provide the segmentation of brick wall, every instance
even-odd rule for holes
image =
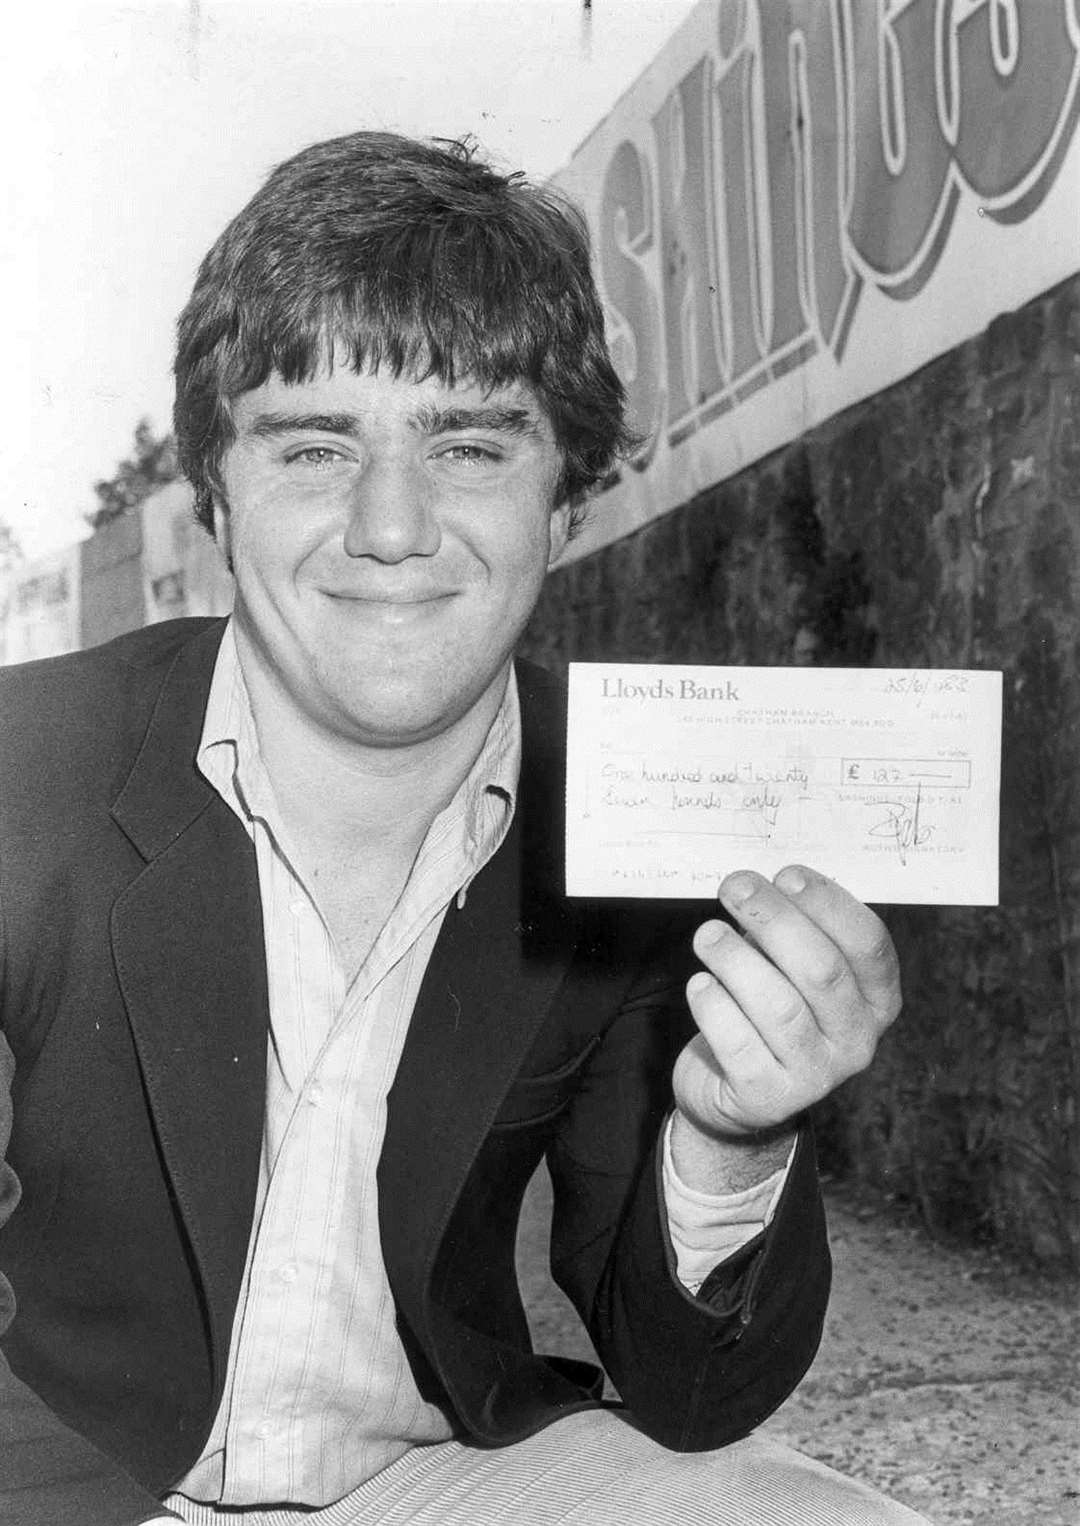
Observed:
[[[524,646],[528,654],[556,668],[569,659],[990,667],[1005,670],[1001,908],[895,908],[885,912],[905,967],[906,1010],[870,1074],[850,1084],[822,1113],[823,1143],[828,1163],[916,1205],[936,1232],[994,1238],[1044,1263],[1080,1261],[1076,1088],[1080,1019],[1076,1006],[1080,905],[1080,623],[1080,283],[1078,277],[995,323],[980,336],[637,533],[551,577]]]

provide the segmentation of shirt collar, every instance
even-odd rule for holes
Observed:
[[[252,819],[258,816],[265,818],[272,814],[272,793],[262,765],[250,702],[236,647],[233,621],[230,616],[225,628],[212,676],[196,760],[198,768],[249,829]]]

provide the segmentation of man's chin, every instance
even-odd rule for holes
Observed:
[[[453,729],[476,704],[480,696],[420,690],[407,679],[399,680],[389,677],[382,680],[372,679],[361,693],[351,692],[337,696],[336,728],[344,737],[353,739],[358,745],[387,750],[406,748],[422,744]]]

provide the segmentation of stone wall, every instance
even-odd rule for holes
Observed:
[[[639,532],[552,576],[526,639],[526,653],[557,668],[569,659],[778,664],[987,667],[1004,669],[1005,717],[1001,908],[887,908],[905,971],[906,1009],[870,1073],[844,1089],[821,1115],[826,1163],[916,1206],[935,1232],[991,1239],[1046,1264],[1080,1262],[1076,1088],[1080,1017],[1076,1010],[1080,904],[1080,723],[1078,591],[1080,580],[1080,282],[1079,277],[993,323],[986,332]]]

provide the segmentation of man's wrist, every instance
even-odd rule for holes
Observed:
[[[704,1130],[676,1107],[672,1120],[670,1139],[672,1164],[681,1182],[691,1190],[717,1196],[740,1192],[757,1185],[786,1165],[797,1129],[796,1120],[789,1120],[770,1129],[744,1134],[728,1134]]]

